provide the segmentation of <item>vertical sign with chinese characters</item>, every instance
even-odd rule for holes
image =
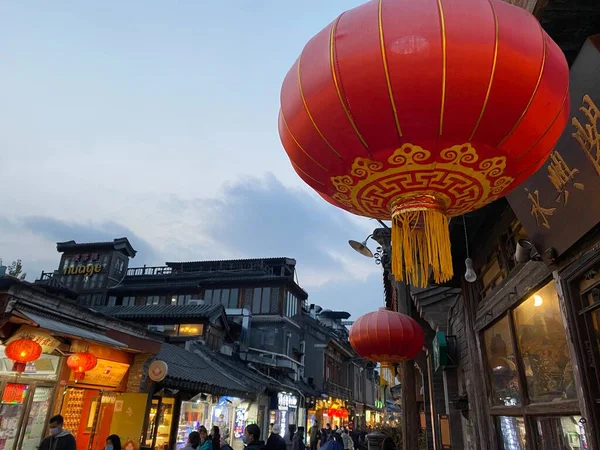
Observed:
[[[546,163],[530,178],[507,196],[509,203],[545,261],[549,263],[551,257],[559,257],[589,231],[600,222],[600,39],[600,34],[587,40],[570,70],[571,119]]]

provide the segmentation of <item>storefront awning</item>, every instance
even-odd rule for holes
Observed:
[[[48,330],[53,334],[77,338],[96,343],[121,348],[126,348],[127,346],[120,342],[110,338],[98,332],[90,331],[72,324],[57,321],[28,311],[18,310],[18,312],[38,325],[42,329]]]

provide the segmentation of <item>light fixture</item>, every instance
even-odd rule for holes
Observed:
[[[466,258],[465,262],[466,270],[464,277],[467,282],[472,283],[476,281],[477,279],[477,275],[473,268],[473,262],[471,258]]]
[[[357,252],[364,256],[371,258],[375,257],[371,250],[367,247],[367,244],[368,240],[372,237],[372,233],[362,242],[351,240],[348,241],[349,245]]]
[[[534,295],[534,306],[537,307],[542,306],[543,302],[543,298],[539,295],[535,294],[537,295]]]
[[[468,238],[465,215],[463,215],[463,224],[465,235],[465,242],[467,258],[465,260],[465,267],[466,269],[464,277],[466,281],[470,283],[474,283],[477,279],[477,275],[473,268],[473,262],[469,255],[469,249]]]
[[[535,261],[541,261],[542,259],[538,252],[536,251],[532,242],[526,239],[520,239],[517,243],[514,257],[516,262],[521,264],[526,263],[532,260]]]

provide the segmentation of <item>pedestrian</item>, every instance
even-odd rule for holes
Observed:
[[[109,436],[106,440],[105,450],[122,450],[121,443],[120,439],[118,435],[113,434]]]
[[[259,426],[255,424],[251,424],[246,427],[244,434],[243,441],[247,449],[252,450],[266,450],[266,446],[263,440],[260,440],[261,431]]]
[[[198,429],[198,432],[200,436],[200,450],[213,450],[212,440],[209,437],[206,427],[201,425]],[[219,449],[214,449],[217,450]]]
[[[57,415],[50,418],[49,423],[49,427],[50,435],[41,441],[39,448],[39,450],[76,450],[76,443],[75,439],[71,433],[63,428],[64,420],[61,415]]]
[[[292,441],[292,450],[305,450],[305,445],[303,439],[304,431],[304,427],[298,427],[297,432],[296,432]]]
[[[211,430],[210,439],[211,437],[212,445],[212,449],[217,450],[221,448],[222,446],[222,441],[220,433],[220,430],[218,426],[213,426]]]
[[[291,424],[289,425],[288,426],[288,432],[284,437],[284,438],[286,445],[286,450],[292,450],[292,442],[294,434],[296,430],[296,426],[292,424]]]
[[[309,432],[309,440],[310,450],[317,450],[317,446],[319,441],[321,438],[321,430],[319,429],[319,425],[317,421],[315,420],[312,426],[310,427]]]
[[[187,445],[181,450],[197,450],[200,446],[201,441],[199,432],[198,431],[194,431],[189,434]]]
[[[266,450],[286,450],[286,443],[284,439],[280,436],[281,428],[279,424],[274,424],[270,435],[266,443]]]
[[[354,450],[354,447],[352,438],[349,434],[348,429],[344,428],[341,435],[343,443],[344,449],[345,450]]]

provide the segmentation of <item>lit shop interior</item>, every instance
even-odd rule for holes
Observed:
[[[190,433],[197,430],[199,426],[204,425],[210,432],[211,426],[218,426],[222,437],[235,449],[243,449],[242,439],[246,425],[256,422],[256,406],[252,407],[251,402],[240,398],[227,396],[217,397],[211,395],[199,394],[187,400],[181,400],[177,391],[163,389],[154,396],[148,414],[147,425],[143,440],[144,448],[150,448],[156,450],[162,450],[169,447],[172,435],[175,435],[175,449],[181,449],[185,447]],[[253,413],[253,417],[249,418],[249,412]]]

